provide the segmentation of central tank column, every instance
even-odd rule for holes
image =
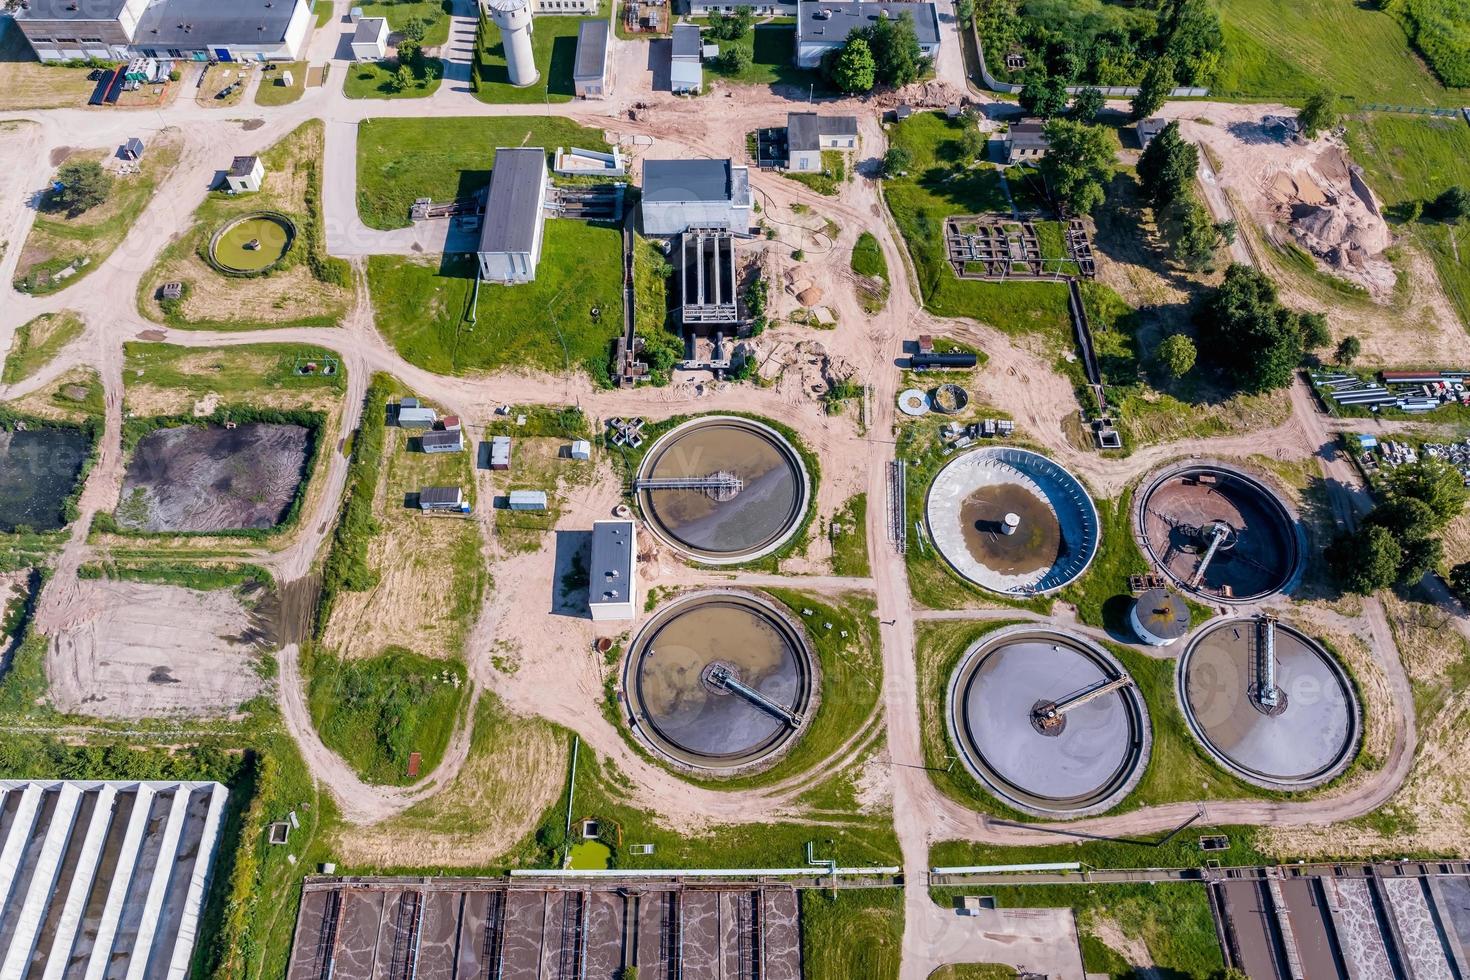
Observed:
[[[1014,513],[1007,513],[1002,522],[1002,533],[1006,535],[1012,535],[1016,533],[1019,527],[1020,519],[1018,515]]]

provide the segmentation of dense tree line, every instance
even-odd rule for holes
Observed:
[[[1196,146],[1182,138],[1177,121],[1171,121],[1149,143],[1140,157],[1137,172],[1143,198],[1154,213],[1156,223],[1169,245],[1173,257],[1188,268],[1199,270],[1211,266],[1217,249],[1232,242],[1236,230],[1232,222],[1216,222],[1195,194],[1194,185],[1198,167],[1198,152]]]
[[[1390,470],[1383,483],[1383,501],[1376,506],[1356,532],[1340,534],[1327,549],[1328,563],[1345,589],[1366,595],[1383,588],[1412,586],[1439,565],[1443,552],[1440,536],[1451,521],[1461,513],[1470,496],[1459,470],[1444,460],[1426,457]]]
[[[1163,58],[1169,58],[1175,85],[1210,85],[1219,70],[1224,43],[1218,13],[1208,0],[1145,0],[1132,8],[1099,0],[975,0],[974,15],[992,71],[1001,69],[1006,53],[1019,48],[1027,57],[1027,70],[1058,76],[1064,84],[1137,85],[1150,65]]]

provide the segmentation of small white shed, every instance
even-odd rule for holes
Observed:
[[[351,44],[354,59],[358,61],[370,61],[383,59],[387,53],[387,44],[389,32],[387,20],[381,17],[370,17],[357,20]]]
[[[265,171],[258,156],[240,156],[234,158],[229,171],[226,176],[226,183],[231,193],[251,193],[260,191]]]

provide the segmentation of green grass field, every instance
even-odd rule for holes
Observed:
[[[412,71],[413,83],[400,89],[397,80],[398,65],[393,59],[370,62],[358,62],[350,66],[344,85],[344,95],[350,98],[402,99],[423,98],[433,95],[442,82],[443,63],[436,59],[425,59],[422,65]]]
[[[501,104],[562,103],[571,101],[575,94],[572,78],[578,32],[582,17],[537,16],[532,37],[533,57],[539,73],[538,82],[519,88],[510,82],[499,28],[487,19],[483,23],[481,38],[483,45],[479,53],[477,99],[485,103]]]
[[[313,721],[325,744],[339,753],[369,783],[407,784],[429,774],[438,763],[460,717],[467,686],[463,663],[428,659],[401,649],[391,648],[379,656],[364,660],[340,661],[320,652],[314,653],[308,667],[308,698]],[[419,778],[407,776],[409,757],[414,751],[422,754]]]
[[[881,280],[881,286],[870,293],[866,293],[861,297],[865,311],[875,314],[881,311],[886,303],[890,285],[889,273],[885,257],[874,235],[870,232],[864,231],[859,236],[854,246],[850,261],[851,269],[859,275]]]
[[[103,263],[125,240],[151,198],[157,185],[170,174],[181,153],[176,130],[170,130],[151,141],[137,174],[111,176],[111,185],[106,201],[76,216],[48,208],[43,200],[19,255],[13,285],[19,292],[43,296],[75,285]],[[88,151],[75,154],[72,159],[105,162],[105,151]],[[72,267],[72,274],[57,275]]]
[[[801,891],[801,924],[804,976],[809,980],[891,980],[898,976],[904,923],[903,894],[901,888],[863,890],[840,890],[834,898],[831,892],[816,890]]]
[[[274,71],[262,75],[260,83],[256,90],[254,102],[258,105],[270,107],[286,105],[297,101],[304,93],[308,64],[304,61],[277,64]],[[292,74],[292,85],[280,84],[286,71]]]
[[[422,43],[426,48],[445,44],[449,38],[450,20],[440,0],[377,0],[377,2],[353,3],[354,7],[361,6],[364,17],[386,17],[392,32],[402,31],[407,23],[415,18],[422,21],[426,28]]]
[[[1435,119],[1403,115],[1377,114],[1351,119],[1348,134],[1354,160],[1365,168],[1369,185],[1382,200],[1391,219],[1417,200],[1429,213],[1412,224],[1398,224],[1395,234],[1406,233],[1431,255],[1443,287],[1459,313],[1463,326],[1470,326],[1470,224],[1448,225],[1432,218],[1431,202],[1450,185],[1470,186],[1470,129],[1463,120]]]
[[[907,176],[885,181],[882,190],[914,263],[926,307],[939,316],[970,317],[1008,332],[1020,333],[1036,331],[1054,335],[1059,349],[1071,344],[1066,286],[1048,282],[983,282],[956,278],[948,261],[943,238],[943,220],[950,215],[1010,211],[998,171],[988,166],[964,167],[959,163],[962,123],[931,112],[917,113],[890,130],[891,144],[906,147],[914,157]]]
[[[836,196],[847,179],[847,158],[843,150],[823,150],[821,154],[822,172],[816,173],[809,172],[781,171],[784,176],[803,184],[815,192],[827,196]]]
[[[47,364],[66,346],[82,334],[84,325],[79,316],[69,310],[54,314],[45,314],[17,328],[0,376],[0,383],[14,384],[34,374]]]
[[[749,65],[741,72],[726,71],[718,59],[704,64],[707,80],[717,78],[735,84],[781,86],[793,86],[809,93],[814,85],[816,94],[830,94],[830,90],[818,72],[797,67],[792,59],[795,46],[795,27],[791,24],[756,24],[738,39],[731,41],[709,38],[708,43],[718,44],[722,54],[731,47],[743,48],[750,56]]]
[[[836,576],[868,577],[871,573],[868,555],[866,526],[867,502],[866,494],[860,493],[849,499],[833,516],[832,523],[842,527],[841,534],[832,539],[832,571]]]
[[[1362,3],[1355,0],[1297,0],[1285,4],[1269,0],[1225,0],[1220,4],[1226,51],[1220,76],[1212,87],[1212,94],[1227,97],[1269,97],[1299,99],[1321,88],[1362,101],[1395,104],[1460,106],[1468,103],[1470,92],[1445,89],[1417,56],[1400,22],[1377,3]]]
[[[201,397],[212,392],[221,396],[225,404],[279,390],[343,392],[346,387],[345,367],[328,377],[320,374],[305,376],[295,374],[298,361],[321,358],[321,349],[299,344],[269,343],[203,349],[156,343],[133,341],[124,344],[124,376],[128,386],[147,386],[185,392]]]
[[[409,213],[414,200],[422,196],[441,201],[472,194],[488,185],[496,147],[544,146],[550,154],[558,146],[575,146],[595,150],[609,149],[601,130],[584,127],[566,119],[538,116],[485,118],[383,118],[366,120],[359,126],[357,158],[359,216],[370,227],[386,230],[410,226]]]
[[[617,228],[565,219],[547,220],[543,251],[535,282],[515,285],[482,284],[473,325],[466,318],[474,283],[474,256],[450,256],[430,262],[391,256],[372,256],[369,262],[369,278],[379,329],[405,359],[438,374],[478,373],[509,367],[559,372],[580,368],[600,383],[608,383],[612,344],[622,326],[621,239]]]
[[[1148,976],[1209,978],[1223,967],[1223,958],[1205,888],[1196,882],[1149,885],[1046,885],[988,886],[983,889],[931,889],[931,894],[938,904],[949,909],[960,895],[983,894],[993,896],[999,906],[1009,908],[1070,907],[1077,911],[1084,965],[1088,972],[1116,976]],[[1146,974],[1137,972],[1116,952],[1095,937],[1091,925],[1101,919],[1113,920],[1126,936],[1143,940],[1157,967]]]

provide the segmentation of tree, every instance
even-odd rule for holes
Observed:
[[[96,161],[74,161],[63,164],[56,173],[55,181],[63,186],[51,192],[50,199],[52,206],[74,217],[105,202],[111,190],[112,178]]]
[[[1297,116],[1297,120],[1300,131],[1307,139],[1315,139],[1322,131],[1332,129],[1338,122],[1337,98],[1326,91],[1319,90],[1307,98]]]
[[[973,121],[966,120],[960,140],[960,147],[962,155],[966,162],[973,162],[983,157],[987,149],[988,143],[988,138]]]
[[[752,53],[739,44],[730,44],[720,55],[720,65],[723,70],[732,75],[739,75],[748,70],[752,62]]]
[[[754,12],[752,6],[740,5],[731,13],[727,14],[720,11],[712,11],[709,16],[707,32],[716,39],[731,41],[737,40],[754,26]]]
[[[1416,461],[1396,467],[1388,475],[1384,485],[1392,503],[1404,500],[1422,504],[1430,512],[1429,522],[1435,530],[1441,530],[1464,510],[1470,494],[1458,469],[1444,460],[1426,456]],[[1423,515],[1412,515],[1412,520],[1406,520],[1397,527],[1406,533],[1411,525],[1424,522]],[[1386,504],[1377,509],[1382,511]]]
[[[420,18],[415,17],[407,21],[402,28],[402,34],[404,38],[416,42],[422,42],[427,33],[427,24]]]
[[[393,84],[395,91],[404,92],[415,84],[415,78],[413,73],[408,65],[400,65],[393,79]]]
[[[1326,556],[1329,566],[1346,590],[1366,595],[1391,586],[1398,579],[1399,567],[1403,557],[1401,548],[1388,529],[1375,525],[1367,525],[1357,533],[1339,535],[1327,549]]]
[[[1228,236],[1234,230],[1226,223],[1217,223],[1192,193],[1186,192],[1185,196],[1171,205],[1161,226],[1169,243],[1173,257],[1188,268],[1199,270],[1211,267],[1217,250],[1228,242]]]
[[[1152,115],[1161,108],[1175,87],[1175,65],[1172,58],[1166,56],[1155,59],[1149,63],[1139,84],[1137,93],[1131,101],[1131,118],[1136,121]]]
[[[1089,123],[1094,122],[1105,106],[1105,100],[1100,90],[1092,85],[1079,89],[1073,98],[1070,113],[1072,118],[1080,122]]]
[[[858,93],[871,91],[876,81],[876,64],[867,41],[860,37],[851,37],[845,44],[834,60],[830,74],[832,82],[841,90],[848,93]]]
[[[1321,313],[1301,313],[1300,320],[1304,350],[1308,351],[1317,350],[1327,347],[1333,341],[1326,316]]]
[[[1065,207],[1076,213],[1089,214],[1105,197],[1104,188],[1112,173],[1116,142],[1115,137],[1107,130],[1065,119],[1053,119],[1044,126],[1049,149],[1040,164],[1040,169],[1051,190]]]
[[[416,68],[423,62],[422,46],[419,42],[406,39],[398,44],[396,51],[397,59],[400,65],[405,64],[410,65]]]
[[[1252,267],[1232,263],[1220,285],[1204,304],[1201,317],[1202,339],[1212,358],[1231,375],[1242,390],[1255,393],[1287,387],[1304,353],[1298,314],[1279,305],[1275,284],[1266,275]]]
[[[1433,211],[1438,218],[1449,223],[1457,223],[1470,216],[1470,189],[1462,185],[1453,185],[1440,194],[1434,202]]]
[[[975,12],[975,7],[974,0],[957,0],[955,7],[956,18],[959,24],[964,27],[969,27],[973,20]]]
[[[1158,360],[1174,378],[1179,378],[1188,373],[1195,365],[1197,358],[1197,351],[1192,339],[1181,333],[1175,333],[1165,338],[1156,349]]]
[[[1137,174],[1144,195],[1156,212],[1182,198],[1192,186],[1198,169],[1198,152],[1195,145],[1183,139],[1177,121],[1170,121],[1149,143],[1140,156],[1137,168]]]
[[[1063,77],[1048,74],[1044,68],[1038,67],[1027,72],[1024,78],[1022,90],[1019,95],[1019,103],[1026,114],[1049,118],[1061,115],[1067,105],[1066,81]]]
[[[912,153],[904,146],[891,146],[886,152],[883,159],[883,169],[885,176],[892,177],[904,174],[912,164]]]
[[[877,82],[897,88],[910,84],[918,79],[926,65],[917,37],[912,15],[906,12],[895,19],[880,18],[871,25],[854,34],[867,41],[875,61]]]
[[[1463,604],[1470,604],[1470,562],[1466,562],[1455,565],[1451,568],[1448,578],[1448,583],[1451,589]]]
[[[1361,343],[1356,336],[1350,335],[1345,337],[1338,345],[1335,354],[1336,361],[1345,366],[1351,365],[1361,352]]]

